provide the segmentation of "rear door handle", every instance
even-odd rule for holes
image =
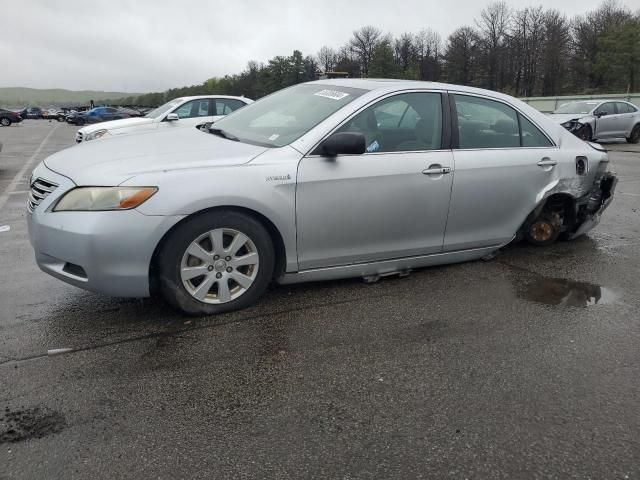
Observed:
[[[556,160],[552,160],[547,157],[545,157],[537,163],[538,166],[543,167],[551,167],[556,166],[558,162]]]
[[[437,175],[448,174],[452,171],[450,167],[444,167],[437,165],[433,165],[429,167],[429,168],[422,171],[422,174],[429,175]]]

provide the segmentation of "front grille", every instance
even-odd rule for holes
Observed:
[[[75,137],[76,143],[81,143],[83,140],[83,133],[79,131],[76,134],[76,139]]]
[[[51,193],[58,187],[58,185],[49,181],[45,180],[41,178],[37,178],[32,184],[28,198],[28,208],[30,212],[33,212],[38,205]]]

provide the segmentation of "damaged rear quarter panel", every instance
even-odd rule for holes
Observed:
[[[576,199],[583,197],[588,194],[608,169],[609,161],[606,152],[598,151],[583,142],[585,148],[568,150],[562,155],[562,159],[556,167],[557,177],[542,193],[539,200],[542,201],[554,194],[567,194]],[[587,161],[587,171],[585,175],[578,175],[576,171],[576,159],[579,157],[585,157]]]

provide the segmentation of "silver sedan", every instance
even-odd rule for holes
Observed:
[[[640,112],[636,106],[628,102],[607,100],[586,100],[570,102],[561,106],[551,115],[552,119],[580,138],[586,141],[621,138],[625,139],[630,143],[638,143],[640,139]]]
[[[189,314],[213,314],[251,305],[263,294],[271,281],[287,283],[356,277],[374,281],[382,276],[407,273],[414,268],[484,258],[514,240],[524,238],[537,245],[550,245],[560,236],[575,238],[593,228],[612,199],[617,177],[608,172],[608,155],[597,145],[583,142],[544,115],[512,97],[490,91],[438,83],[371,80],[326,80],[294,86],[270,95],[220,120],[207,132],[185,129],[115,137],[81,144],[47,157],[33,172],[28,207],[29,232],[38,265],[44,271],[75,286],[115,296],[144,297],[158,291],[172,305]]]

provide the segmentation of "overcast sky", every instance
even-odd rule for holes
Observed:
[[[305,0],[180,0],[0,0],[0,86],[13,86],[143,92],[201,83],[209,77],[241,72],[249,60],[265,61],[276,55],[288,55],[295,49],[314,56],[323,44],[338,48],[349,39],[354,29],[370,24],[390,33],[415,32],[427,27],[437,30],[444,38],[457,27],[472,23],[489,0],[325,0],[312,2]],[[597,7],[601,0],[508,0],[512,7],[539,5],[559,9],[569,17]],[[640,0],[625,0],[625,4],[635,10],[640,7]]]

